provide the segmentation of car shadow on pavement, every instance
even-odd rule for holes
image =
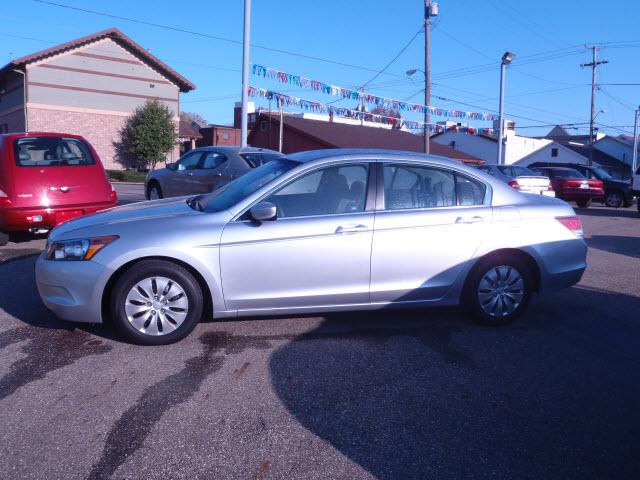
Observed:
[[[632,218],[636,218],[640,216],[640,214],[634,204],[634,207],[613,209],[614,208],[583,208],[575,207],[576,212],[581,215],[603,217],[611,217]]]
[[[498,328],[475,326],[454,308],[413,311],[400,310],[326,316],[325,323],[285,344],[271,355],[270,366],[273,387],[280,400],[300,424],[377,478],[640,478],[640,409],[636,409],[640,388],[638,353],[640,325],[630,319],[640,311],[640,298],[614,293],[574,287],[534,302],[528,314],[512,325]]]
[[[35,278],[35,262],[37,258],[38,251],[33,249],[27,249],[18,253],[14,250],[12,258],[0,262],[0,309],[27,326],[45,329],[53,329],[68,332],[84,332],[86,336],[92,335],[118,341],[116,333],[109,325],[76,323],[68,322],[59,319],[44,306],[38,293]]]
[[[588,238],[584,238],[589,247],[596,249],[618,254],[636,258],[640,258],[640,239],[633,237],[609,235],[593,235]],[[640,278],[638,282],[640,289]]]

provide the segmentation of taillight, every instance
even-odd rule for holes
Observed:
[[[547,190],[550,191],[554,191],[552,184],[550,183],[548,186]]]
[[[509,182],[508,181],[509,186],[517,190],[520,190],[520,186],[517,180],[513,180]]]
[[[579,217],[575,216],[563,216],[561,217],[556,217],[556,220],[559,222],[576,235],[582,237],[583,235],[583,228],[582,223]]]
[[[0,190],[0,206],[8,206],[12,203],[11,202],[8,196],[4,191]]]
[[[109,196],[110,200],[114,202],[117,201],[117,194],[112,184],[110,184],[111,191]]]

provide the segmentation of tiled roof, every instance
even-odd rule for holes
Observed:
[[[284,125],[302,134],[314,138],[328,147],[341,148],[375,148],[401,150],[417,152],[424,152],[424,138],[402,130],[373,127],[310,119],[297,116],[288,115],[284,117]],[[481,164],[485,162],[480,159],[465,153],[430,141],[430,153],[462,161],[466,163]],[[272,122],[278,123],[279,119],[277,115],[271,117]],[[261,114],[263,119],[268,119],[267,115]]]
[[[28,55],[14,59],[0,70],[1,72],[10,68],[21,67],[33,62],[74,49],[84,46],[105,38],[110,38],[142,61],[154,67],[178,85],[181,92],[186,92],[195,89],[195,85],[127,36],[115,28],[111,28],[83,37]]]
[[[185,121],[181,119],[179,122],[179,138],[188,138],[199,139],[203,137],[199,130],[194,127],[192,123]]]

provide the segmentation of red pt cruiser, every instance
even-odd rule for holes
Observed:
[[[8,232],[25,232],[44,233],[60,223],[79,216],[116,206],[116,194],[108,181],[103,167],[97,154],[90,144],[80,136],[55,133],[15,133],[0,135],[0,246],[8,241]]]
[[[556,197],[566,201],[575,201],[578,206],[582,208],[587,208],[590,204],[592,200],[602,200],[604,197],[604,185],[601,180],[593,179],[588,179],[581,173],[575,169],[562,167],[542,167],[532,169],[537,173],[549,177],[552,185],[556,193]]]

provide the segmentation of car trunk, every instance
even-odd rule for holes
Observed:
[[[18,207],[44,207],[48,208],[73,207],[110,201],[111,188],[102,169],[97,165],[88,165],[84,166],[56,166],[30,167],[14,166],[14,191],[13,206]]]

